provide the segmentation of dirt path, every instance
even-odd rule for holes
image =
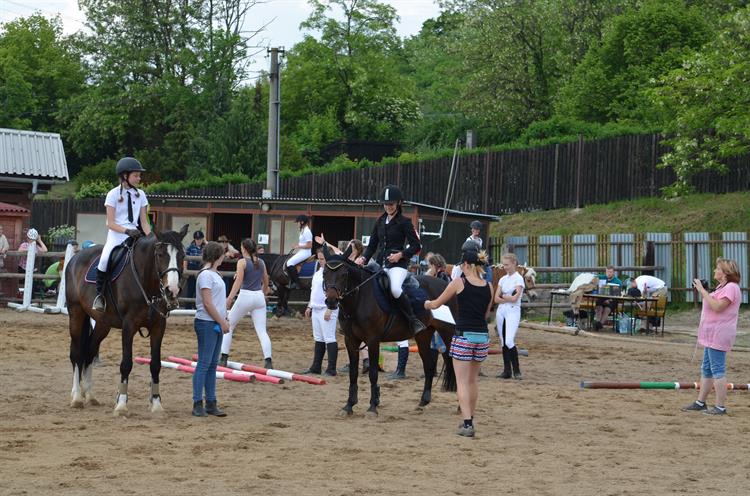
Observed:
[[[103,345],[104,366],[95,369],[95,392],[104,405],[75,411],[68,406],[71,381],[67,317],[18,313],[0,309],[0,348],[4,353],[0,373],[0,494],[232,494],[295,495],[511,494],[515,495],[746,494],[749,488],[750,448],[743,437],[750,432],[750,400],[747,393],[731,392],[728,399],[730,415],[721,419],[679,412],[679,407],[693,400],[694,392],[580,390],[580,380],[696,380],[699,364],[691,361],[692,347],[639,342],[575,337],[522,329],[518,341],[531,355],[521,360],[524,381],[495,380],[499,358],[493,355],[483,368],[475,440],[456,437],[455,394],[435,391],[433,403],[423,411],[415,410],[421,389],[419,359],[412,353],[405,381],[382,381],[382,402],[379,419],[364,418],[370,390],[360,379],[360,403],[353,418],[341,420],[336,415],[346,399],[348,378],[338,377],[321,387],[294,382],[282,385],[219,383],[219,399],[230,415],[224,419],[191,417],[191,376],[170,370],[162,371],[162,392],[166,415],[156,419],[147,412],[148,368],[135,364],[130,386],[129,419],[110,416],[119,374],[119,334],[115,330]],[[308,322],[286,319],[269,323],[276,366],[298,372],[310,364],[312,341]],[[191,355],[196,347],[191,319],[172,317],[168,325],[163,354]],[[232,358],[259,363],[259,344],[247,320],[236,333]],[[732,382],[750,382],[750,353],[731,353],[727,373]],[[136,355],[148,354],[147,340],[136,337]],[[395,354],[387,353],[386,369],[394,369]]]

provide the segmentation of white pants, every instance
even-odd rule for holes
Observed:
[[[393,267],[391,268],[386,268],[384,269],[388,276],[390,283],[390,290],[394,298],[398,299],[401,295],[403,291],[403,283],[409,274],[407,270],[403,268],[399,267]]]
[[[326,321],[324,315],[327,309],[326,307],[321,307],[319,308],[313,308],[311,318],[312,321],[313,337],[315,341],[320,342],[331,343],[336,342],[336,328],[338,316],[338,309],[332,311],[331,313],[330,320]]]
[[[521,306],[506,304],[500,304],[496,313],[496,329],[501,342],[503,341],[502,332],[503,322],[505,322],[505,346],[510,349],[515,346],[515,336],[519,326],[521,315]]]
[[[129,236],[124,233],[120,233],[109,229],[107,239],[104,245],[98,266],[98,270],[105,272],[109,261],[110,255],[113,249],[124,242]]]
[[[311,256],[311,249],[301,249],[289,258],[286,263],[287,267],[296,265],[303,262]]]
[[[230,326],[230,331],[223,336],[221,353],[229,354],[234,330],[243,316],[250,312],[254,327],[262,348],[264,358],[272,358],[272,345],[266,329],[266,302],[262,290],[253,291],[249,290],[241,289],[237,298],[229,313],[228,318]]]

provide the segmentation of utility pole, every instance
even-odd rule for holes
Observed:
[[[269,110],[268,137],[267,152],[267,174],[266,189],[270,191],[272,197],[277,197],[279,193],[279,162],[280,154],[279,150],[280,134],[280,109],[281,105],[280,96],[280,69],[279,54],[284,54],[284,49],[276,47],[267,49],[271,56],[269,79],[270,77]]]

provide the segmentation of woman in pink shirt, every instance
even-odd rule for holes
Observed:
[[[727,381],[725,375],[726,353],[731,350],[736,337],[738,317],[742,296],[739,284],[740,274],[737,262],[718,257],[714,273],[714,277],[718,283],[717,289],[710,293],[703,286],[699,279],[694,279],[693,286],[702,296],[702,310],[698,333],[698,343],[705,347],[701,371],[701,381],[698,399],[681,410],[684,411],[699,411],[711,415],[724,415],[728,412],[725,406]],[[716,392],[716,406],[708,410],[706,400],[713,385]]]

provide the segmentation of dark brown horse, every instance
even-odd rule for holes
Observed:
[[[269,278],[276,293],[277,301],[275,314],[278,318],[289,314],[288,303],[291,290],[289,287],[290,280],[285,269],[286,263],[293,253],[282,256],[278,256],[273,263],[269,271]],[[300,289],[310,290],[311,278],[307,277],[300,277]]]
[[[144,328],[148,330],[151,352],[151,385],[150,412],[162,412],[159,390],[159,376],[161,365],[161,343],[164,335],[167,311],[176,307],[184,257],[182,241],[189,228],[186,224],[179,233],[171,231],[151,234],[136,241],[130,249],[130,258],[117,280],[105,289],[106,309],[103,313],[92,310],[92,303],[96,293],[95,284],[85,284],[84,278],[90,266],[101,253],[102,247],[98,246],[84,250],[75,256],[65,268],[67,305],[69,316],[69,329],[71,338],[70,357],[74,370],[71,407],[82,408],[85,403],[98,404],[92,393],[92,361],[99,351],[99,347],[112,327],[122,329],[122,360],[120,366],[121,381],[119,385],[114,415],[127,415],[127,400],[128,378],[133,365],[132,352],[134,334]]]
[[[343,322],[346,346],[349,358],[349,397],[342,411],[342,415],[351,415],[358,400],[358,366],[360,345],[364,342],[368,347],[370,364],[378,364],[380,343],[404,340],[413,336],[406,318],[400,313],[392,318],[380,309],[374,295],[376,280],[379,276],[359,267],[352,262],[340,256],[329,256],[323,275],[327,308],[335,309],[340,305],[340,318]],[[432,384],[436,366],[430,352],[430,342],[434,331],[438,332],[448,348],[443,355],[445,366],[443,390],[456,391],[456,382],[452,361],[448,352],[454,332],[454,325],[433,319],[428,312],[422,320],[428,328],[415,336],[425,375],[424,386],[419,406],[423,407],[430,403]],[[420,286],[427,294],[429,299],[436,299],[443,291],[448,283],[437,278],[426,276],[417,276]],[[371,390],[369,414],[376,415],[380,399],[377,367],[369,367],[369,376]],[[458,315],[455,296],[448,304],[454,316]]]

